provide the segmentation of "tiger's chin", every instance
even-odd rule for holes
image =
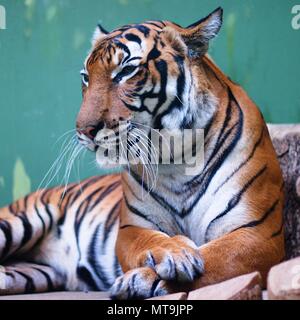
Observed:
[[[107,149],[106,148],[98,147],[97,151],[96,152],[96,161],[99,167],[103,169],[112,169],[120,167],[120,160],[118,155],[114,154]]]

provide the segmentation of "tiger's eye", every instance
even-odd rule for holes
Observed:
[[[136,68],[135,66],[126,66],[126,67],[122,69],[121,74],[124,76],[131,74]]]
[[[89,76],[86,74],[83,75],[84,82],[88,82],[89,80]]]
[[[118,82],[120,82],[121,81],[123,77],[130,75],[132,73],[136,70],[137,66],[129,65],[127,66],[126,66],[117,74],[113,80],[113,81]]]

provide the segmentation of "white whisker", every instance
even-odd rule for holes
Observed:
[[[60,152],[58,156],[53,163],[46,173],[39,185],[38,188],[38,190],[42,188],[43,187],[44,189],[47,188],[57,175],[62,165],[63,160],[64,158],[72,148],[72,144],[74,137],[71,137],[67,143],[66,142],[64,143],[65,145],[61,151]],[[44,187],[43,186],[43,185],[45,181],[47,181]]]

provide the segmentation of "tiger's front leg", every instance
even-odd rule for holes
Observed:
[[[185,283],[191,283],[203,273],[203,262],[199,251],[193,241],[183,236],[178,236],[170,237],[162,232],[133,226],[128,226],[120,229],[116,248],[119,261],[125,274],[117,279],[111,290],[112,297],[120,299],[137,298],[149,298],[147,297],[162,295],[173,292],[167,281],[176,281],[179,285]]]
[[[117,279],[112,289],[112,296],[119,299],[138,298],[144,298],[182,291],[188,291],[219,282],[244,274],[258,271],[262,274],[263,285],[265,284],[268,271],[274,265],[283,260],[284,256],[284,249],[283,232],[274,232],[274,223],[269,219],[265,224],[254,227],[242,227],[207,243],[197,248],[193,242],[184,236],[170,237],[162,232],[133,226],[126,226],[120,229],[116,247],[119,260],[125,274]]]

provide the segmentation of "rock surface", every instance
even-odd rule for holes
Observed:
[[[261,281],[261,277],[258,272],[254,272],[249,274],[243,275],[220,283],[201,288],[190,292],[188,296],[188,300],[262,300]]]
[[[105,292],[48,292],[50,293],[30,294],[14,295],[0,296],[0,300],[110,300],[109,295],[109,293]]]
[[[300,257],[287,261],[273,267],[270,271],[268,277],[267,285],[268,289],[268,299],[273,300],[292,300],[290,299],[296,300],[300,300]]]
[[[268,125],[270,135],[278,157],[283,174],[285,185],[285,190],[286,200],[284,214],[284,221],[286,252],[286,259],[288,259],[300,256],[300,124],[295,125]]]
[[[148,299],[146,300],[186,300],[187,298],[187,293],[183,292],[179,292],[181,293],[176,293],[168,295],[155,297]]]

